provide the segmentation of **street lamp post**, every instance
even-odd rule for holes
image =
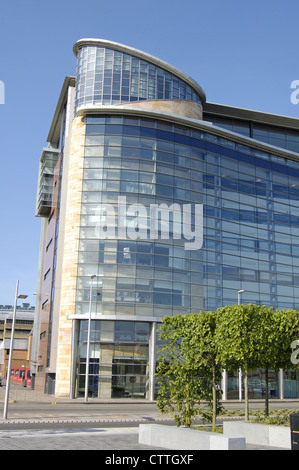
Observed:
[[[5,398],[3,415],[3,419],[7,419],[7,413],[9,397],[10,386],[11,370],[13,351],[14,334],[15,326],[16,314],[17,300],[20,299],[26,299],[28,295],[18,294],[19,281],[17,281],[15,298],[12,325],[10,343],[9,357],[8,364],[6,383]]]
[[[90,283],[89,304],[89,311],[88,328],[87,345],[86,358],[86,362],[85,383],[85,402],[89,401],[88,400],[88,396],[89,378],[89,365],[90,347],[90,343],[91,323],[91,314],[92,300],[93,280],[94,279],[99,276],[95,275],[91,275],[90,277],[91,281]]]
[[[245,292],[246,291],[242,289],[238,291],[238,305],[242,304],[241,303],[241,294]]]

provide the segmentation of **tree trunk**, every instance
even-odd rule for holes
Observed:
[[[265,416],[268,416],[269,414],[269,381],[268,366],[265,370]]]
[[[247,365],[245,365],[244,378],[245,397],[245,421],[249,421],[249,404],[248,387],[248,372]]]
[[[217,428],[216,422],[217,408],[217,403],[216,378],[216,374],[215,365],[213,365],[212,371],[213,375],[212,384],[212,399],[213,403],[212,418],[212,431],[215,432],[216,432]]]
[[[186,396],[185,415],[185,421],[184,425],[189,428],[190,426],[191,428],[191,406],[190,387],[190,381],[189,383],[186,390]]]

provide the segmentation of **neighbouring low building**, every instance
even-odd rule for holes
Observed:
[[[32,335],[35,311],[35,307],[30,305],[29,303],[23,303],[22,306],[17,306],[16,313],[13,350],[12,363],[12,367],[22,367],[31,368],[31,355]],[[6,378],[9,356],[14,307],[11,305],[0,305],[0,377]]]

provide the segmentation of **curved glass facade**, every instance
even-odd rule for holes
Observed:
[[[149,366],[148,333],[151,322],[160,320],[164,315],[175,315],[215,309],[225,305],[236,304],[238,290],[243,289],[242,303],[254,302],[280,308],[298,308],[299,288],[299,163],[220,137],[193,127],[181,126],[170,122],[139,117],[97,115],[86,117],[86,131],[77,286],[76,315],[88,314],[91,276],[96,274],[98,278],[93,280],[92,312],[98,319],[94,321],[91,345],[90,393],[103,397],[149,397]],[[168,207],[203,204],[203,246],[199,249],[185,250],[183,238],[177,237],[170,222],[169,238],[150,238],[150,210],[144,217],[143,231],[134,237],[110,236],[99,237],[98,225],[101,218],[99,207],[115,207],[115,215],[119,215],[119,197],[129,206],[140,204],[147,208],[152,204],[164,204]],[[85,368],[86,344],[83,331],[87,322],[80,321],[80,336],[78,354],[79,374],[77,378],[77,393],[82,395]],[[117,218],[108,219],[107,230],[117,228]],[[134,316],[139,329],[147,332],[143,339],[135,333]],[[123,336],[117,336],[118,328],[125,330]],[[109,321],[99,319],[103,316]]]
[[[141,59],[122,52],[106,48],[93,46],[82,46],[78,53],[77,64],[76,109],[81,106],[86,105],[107,105],[146,100],[179,100],[190,101],[201,103],[200,95],[189,85],[179,78],[160,67]]]
[[[174,315],[178,313],[189,313],[236,303],[237,290],[245,289],[242,300],[285,308],[298,308],[299,250],[299,165],[272,155],[248,148],[240,148],[232,141],[221,139],[211,134],[161,121],[125,117],[100,116],[87,118],[79,260],[77,303],[77,313],[86,313],[88,309],[90,274],[99,274],[97,282],[103,292],[97,311],[106,314],[153,316]],[[181,208],[184,204],[203,203],[204,217],[204,246],[198,250],[185,250],[183,240],[170,236],[169,240],[161,239],[113,239],[99,240],[97,230],[99,204],[111,204],[117,209],[119,196],[125,196],[127,205],[140,203],[147,207],[154,203],[178,204]]]

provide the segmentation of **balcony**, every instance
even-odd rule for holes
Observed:
[[[60,149],[45,148],[47,149],[43,149],[40,160],[39,169],[39,174],[37,196],[36,207],[36,211],[35,215],[38,217],[48,217],[51,210],[53,193],[54,171],[60,153]]]

